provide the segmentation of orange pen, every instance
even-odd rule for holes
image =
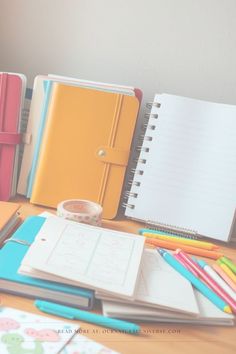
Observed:
[[[219,249],[219,246],[213,244],[209,242],[187,238],[181,237],[180,236],[168,235],[158,234],[156,231],[155,233],[149,232],[142,232],[142,235],[149,238],[158,239],[165,241],[175,242],[177,243],[184,244],[188,246],[205,249],[210,250],[214,250]]]
[[[178,248],[180,248],[188,253],[204,257],[215,259],[217,259],[223,255],[215,251],[211,251],[194,247],[176,243],[174,243],[170,241],[165,241],[156,239],[152,239],[146,238],[146,243],[157,247],[160,247],[168,249],[175,250]]]

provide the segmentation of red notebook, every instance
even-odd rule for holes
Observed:
[[[26,80],[23,74],[4,73],[0,73],[0,200],[7,201],[11,196],[15,194],[15,183],[17,171],[18,153],[18,149],[21,139],[20,132],[19,134],[21,113],[25,94]]]

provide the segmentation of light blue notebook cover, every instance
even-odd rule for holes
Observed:
[[[36,142],[33,157],[32,164],[30,172],[28,179],[27,193],[27,197],[29,198],[31,197],[34,180],[37,168],[38,160],[40,152],[41,143],[43,136],[45,125],[47,120],[47,116],[48,108],[51,96],[51,93],[53,82],[54,81],[46,80],[45,79],[44,84],[45,96],[41,114],[39,128]]]
[[[60,283],[46,281],[19,274],[17,272],[23,258],[27,251],[29,246],[12,241],[8,241],[0,251],[0,290],[6,292],[13,292],[21,295],[30,296],[30,294],[23,294],[20,290],[20,285],[26,285],[38,288],[40,288],[40,294],[43,293],[42,289],[55,291],[60,299],[61,293],[77,296],[76,301],[77,306],[89,309],[93,306],[94,297],[94,293],[93,291],[74,286],[60,284]],[[39,216],[32,216],[27,218],[21,226],[17,230],[11,238],[11,239],[22,240],[28,243],[32,243],[40,229],[46,219]],[[4,281],[9,281],[15,283],[14,291],[8,291],[6,286],[4,286]],[[80,306],[80,300],[81,298],[84,304],[84,298],[86,298],[87,306]],[[41,298],[45,297],[39,296]],[[45,296],[46,300],[47,296]]]

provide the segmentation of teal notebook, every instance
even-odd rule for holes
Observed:
[[[94,293],[93,291],[78,287],[64,284],[42,280],[19,274],[17,272],[22,260],[27,252],[29,246],[34,240],[45,220],[45,218],[38,216],[32,216],[27,218],[3,247],[0,251],[0,291],[11,293],[18,295],[26,296],[35,298],[51,300],[65,304],[87,309],[91,309],[94,301]]]
[[[28,177],[27,190],[27,197],[31,197],[34,179],[37,168],[38,160],[40,152],[41,143],[47,118],[47,114],[49,102],[50,102],[52,85],[53,85],[53,82],[49,80],[45,80],[44,83],[44,87],[45,93],[44,102],[42,108],[41,115],[40,124],[38,132],[37,139],[35,147],[34,152],[30,173]]]

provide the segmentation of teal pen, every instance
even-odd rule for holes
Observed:
[[[174,235],[166,232],[150,229],[146,228],[140,228],[142,229],[138,229],[140,230],[138,231],[140,235],[143,235],[143,233],[151,233],[164,235],[171,236],[176,236],[178,235]]]
[[[171,266],[184,277],[191,282],[191,284],[205,296],[220,309],[225,312],[228,313],[232,313],[230,306],[226,303],[216,294],[198,278],[192,273],[188,270],[171,255],[170,253],[163,249],[157,248],[157,250],[160,254],[170,266]]]
[[[116,319],[103,316],[104,315],[95,314],[87,311],[83,311],[75,308],[68,307],[63,305],[45,301],[37,300],[33,304],[41,311],[50,314],[55,315],[69,319],[74,320],[80,320],[98,325],[105,327],[111,328],[117,330],[123,331],[130,334],[137,334],[140,330],[140,326],[136,325],[136,324]]]

